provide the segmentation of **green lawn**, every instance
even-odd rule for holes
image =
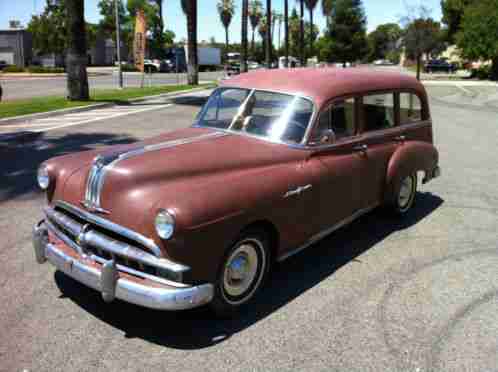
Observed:
[[[107,90],[92,90],[90,93],[91,97],[89,101],[69,101],[62,97],[58,96],[48,96],[25,99],[6,101],[0,102],[0,118],[5,118],[36,113],[46,112],[61,109],[85,106],[98,103],[113,102],[118,103],[123,102],[129,99],[159,94],[164,93],[168,93],[196,88],[203,87],[209,87],[209,84],[199,85],[200,86],[180,85],[155,86],[140,88],[111,89]]]

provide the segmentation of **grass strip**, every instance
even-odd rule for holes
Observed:
[[[208,84],[202,84],[197,86],[187,85],[175,85],[153,86],[141,88],[107,89],[101,89],[91,90],[90,95],[90,100],[86,101],[70,101],[63,97],[59,96],[46,96],[27,99],[10,100],[0,102],[0,118],[8,118],[23,115],[46,112],[63,109],[86,106],[94,104],[111,102],[114,103],[123,103],[130,99],[143,97],[160,94],[169,93],[203,87],[207,88],[214,85]]]

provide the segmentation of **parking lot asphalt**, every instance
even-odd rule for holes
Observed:
[[[276,267],[268,284],[254,302],[234,320],[218,320],[205,308],[178,313],[153,311],[120,302],[104,304],[99,294],[81,285],[47,265],[40,266],[35,263],[30,240],[31,227],[40,219],[45,197],[35,187],[35,174],[39,163],[50,157],[109,144],[126,143],[189,125],[204,99],[195,97],[179,99],[167,106],[110,119],[30,134],[16,140],[0,142],[1,167],[0,174],[0,371],[111,370],[295,371],[498,371],[498,101],[496,88],[469,87],[467,92],[453,86],[429,86],[436,147],[440,150],[442,177],[420,187],[415,209],[403,220],[390,219],[380,211],[374,211]]]

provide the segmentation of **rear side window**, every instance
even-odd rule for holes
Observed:
[[[412,93],[400,93],[400,124],[407,124],[422,120],[421,102],[418,96]]]
[[[387,94],[382,94],[370,95],[363,97],[364,123],[364,131],[369,132],[389,128],[395,126],[394,101],[394,93],[389,93]]]
[[[320,114],[317,126],[312,136],[312,142],[316,142],[320,140],[327,130],[332,130],[336,140],[352,136],[355,132],[354,102],[353,98],[335,103]]]

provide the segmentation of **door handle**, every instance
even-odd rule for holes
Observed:
[[[366,152],[368,148],[369,147],[365,144],[360,144],[362,145],[357,145],[353,147],[353,150],[356,151]]]
[[[298,187],[295,189],[287,191],[284,195],[284,199],[285,198],[292,196],[301,194],[302,192],[312,188],[312,185],[310,184],[306,184],[308,185]]]
[[[398,136],[393,139],[398,142],[402,142],[406,140],[406,136],[402,135]]]

